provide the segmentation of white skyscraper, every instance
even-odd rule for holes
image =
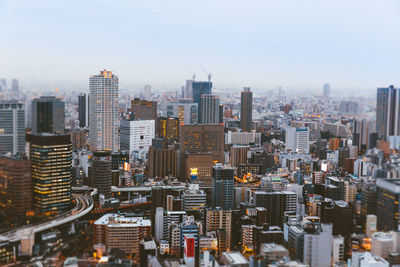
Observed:
[[[329,99],[330,95],[330,84],[327,83],[323,85],[323,98],[325,99]]]
[[[151,85],[148,84],[144,86],[144,97],[146,100],[150,100],[151,98]]]
[[[90,95],[89,100],[89,121],[90,129],[89,133],[90,141],[89,141],[91,151],[100,150],[106,150],[119,151],[119,138],[118,134],[119,128],[118,105],[118,83],[120,79],[110,71],[102,70],[99,75],[91,76],[89,80],[89,91]]]

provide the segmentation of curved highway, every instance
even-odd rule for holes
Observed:
[[[73,199],[76,201],[76,205],[70,210],[61,214],[61,215],[56,218],[52,220],[35,225],[24,226],[8,232],[6,232],[0,235],[0,240],[16,241],[27,238],[32,238],[32,235],[61,225],[66,223],[71,222],[85,215],[90,212],[94,208],[94,204],[92,196],[96,194],[98,190],[94,189],[90,194],[80,195],[82,194],[72,194]]]

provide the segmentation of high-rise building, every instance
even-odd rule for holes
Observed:
[[[186,100],[182,100],[180,101],[166,102],[165,107],[162,111],[164,116],[168,117],[172,117],[179,118],[180,123],[181,125],[185,125],[198,124],[198,104],[196,103],[190,102]]]
[[[30,153],[33,188],[33,205],[41,212],[56,212],[68,208],[71,201],[71,177],[72,155],[72,146],[69,134],[68,135],[40,134],[42,135],[28,135],[26,140],[30,142]]]
[[[42,96],[44,97],[37,98],[32,101],[32,111],[31,115],[32,125],[32,133],[35,134],[45,133],[60,134],[64,134],[65,126],[65,103],[60,99],[53,96]]]
[[[137,156],[134,155],[134,157],[144,158],[153,142],[151,140],[155,138],[155,120],[129,120],[123,119],[121,122],[120,132],[121,148],[122,151],[129,151],[129,155],[137,154]]]
[[[212,207],[220,207],[223,209],[232,209],[234,201],[234,179],[235,169],[228,165],[224,165],[220,163],[216,163],[212,168]]]
[[[186,80],[185,93],[185,98],[188,99],[192,99],[193,97],[193,85],[194,79],[192,80]]]
[[[398,203],[400,202],[400,179],[377,179],[377,192],[376,209],[376,213],[378,220],[378,230],[382,230],[386,231],[393,230],[398,230],[398,226],[400,223],[400,219],[398,215],[400,212],[400,207]]]
[[[175,149],[171,149],[167,147],[163,148],[157,148],[157,146],[154,146],[154,141],[153,144],[149,149],[149,177],[153,178],[156,177],[164,177],[168,176],[177,177],[178,173],[178,151]]]
[[[0,91],[4,91],[8,89],[7,86],[7,80],[3,78],[1,79],[0,80]]]
[[[213,151],[224,152],[224,129],[223,125],[183,125],[181,128],[181,150],[184,152],[215,152]]]
[[[88,95],[83,93],[78,96],[78,111],[79,127],[84,128],[84,127],[88,127],[89,119],[89,102]]]
[[[202,118],[201,124],[218,124],[219,122],[219,109],[220,101],[219,96],[210,94],[205,94],[201,95],[201,109],[200,111]]]
[[[24,158],[17,156],[0,156],[0,209],[2,214],[6,214],[9,216],[24,216],[26,212],[31,209],[32,199],[32,190],[31,167],[30,161]]]
[[[233,145],[230,149],[229,160],[229,164],[233,166],[238,167],[242,164],[247,164],[247,155],[250,148],[249,146],[235,145]]]
[[[330,98],[330,84],[326,83],[323,86],[323,98],[327,100],[328,99]]]
[[[146,100],[150,100],[151,96],[151,85],[148,84],[144,86],[144,97]]]
[[[12,154],[21,154],[25,153],[25,112],[23,104],[16,101],[0,101],[0,154],[8,153],[9,152]]]
[[[12,79],[11,88],[12,92],[17,93],[19,92],[19,83],[18,79],[14,79],[16,78]]]
[[[155,101],[141,100],[137,98],[136,98],[131,101],[131,107],[132,119],[137,120],[152,120],[156,121],[157,117],[157,102]]]
[[[201,96],[204,94],[212,94],[212,82],[208,81],[192,81],[193,101],[195,104],[196,102],[198,106],[198,110],[201,111],[204,109],[202,109]],[[198,116],[199,122],[202,122],[202,116],[201,112],[199,112]]]
[[[252,102],[253,94],[250,90],[250,87],[244,87],[244,89],[241,93],[241,100],[240,121],[240,125],[242,130],[246,132],[250,132],[252,129]]]
[[[206,232],[216,231],[220,231],[218,242],[219,253],[229,250],[231,245],[232,227],[232,210],[223,210],[219,208],[213,209],[206,209]],[[219,230],[223,230],[223,232]]]
[[[282,191],[284,192],[278,191],[269,192],[263,191],[254,191],[254,198],[256,207],[264,207],[267,211],[267,221],[269,225],[279,226],[283,226],[285,212],[290,212],[295,214],[297,209],[297,195],[295,192],[287,191]]]
[[[169,140],[179,140],[180,129],[179,128],[180,124],[179,122],[179,118],[167,117],[169,118],[163,117],[159,117],[157,118],[157,122],[156,133],[157,137],[162,138]]]
[[[102,150],[106,150],[119,151],[119,138],[118,133],[119,129],[118,104],[118,85],[119,81],[118,76],[114,75],[111,71],[102,70],[100,74],[91,76],[89,80],[89,125],[90,129],[89,133],[90,135],[89,141],[91,151]]]
[[[376,130],[378,134],[378,138],[386,140],[390,136],[399,136],[400,134],[399,111],[400,113],[399,104],[399,88],[396,88],[392,85],[387,88],[378,88],[377,91],[376,117]]]
[[[93,187],[97,188],[98,195],[103,195],[108,198],[111,194],[112,174],[112,166],[111,151],[94,151],[92,161],[92,173],[91,175]]]
[[[286,150],[290,150],[294,152],[302,152],[309,153],[310,146],[309,143],[309,128],[306,127],[302,128],[288,127],[284,130],[286,130],[285,143],[285,148]]]

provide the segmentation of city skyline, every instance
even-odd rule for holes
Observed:
[[[398,82],[396,66],[398,37],[398,30],[389,18],[395,16],[400,7],[396,1],[383,1],[378,5],[371,1],[336,1],[332,3],[322,3],[318,1],[286,1],[277,3],[270,1],[255,1],[249,5],[220,1],[216,3],[207,0],[201,4],[155,1],[143,3],[137,2],[114,1],[112,6],[102,1],[69,2],[64,4],[44,0],[33,3],[26,1],[1,1],[0,6],[0,23],[6,26],[0,42],[0,57],[8,63],[0,67],[0,73],[9,79],[18,78],[25,84],[39,83],[51,87],[87,87],[87,76],[100,69],[109,69],[121,76],[121,88],[137,87],[148,83],[160,88],[179,87],[196,72],[196,80],[207,80],[207,73],[211,72],[216,90],[249,86],[253,88],[284,88],[320,90],[323,83],[328,82],[332,85],[332,91],[359,90],[373,91],[377,87]]]

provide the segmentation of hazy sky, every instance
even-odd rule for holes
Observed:
[[[62,87],[66,84],[88,87],[88,77],[104,68],[112,70],[119,75],[121,86],[141,86],[148,83],[161,88],[183,85],[185,80],[191,77],[189,70],[197,73],[197,80],[207,79],[201,65],[212,73],[216,88],[249,86],[261,88],[309,88],[313,90],[321,88],[324,82],[330,82],[332,89],[374,90],[378,86],[393,84],[400,85],[400,0],[264,0],[257,1],[213,0],[162,0],[158,1],[146,0],[95,0],[0,0],[0,76],[10,79],[15,77],[26,83],[31,81]]]

